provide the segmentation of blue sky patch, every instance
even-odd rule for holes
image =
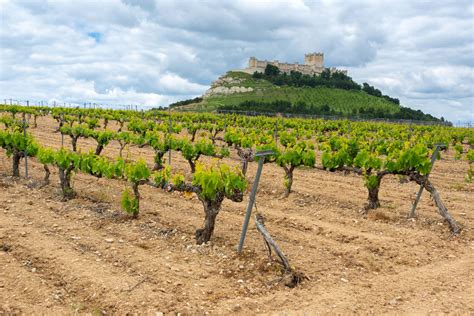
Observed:
[[[91,32],[87,33],[87,35],[95,40],[97,44],[98,43],[101,42],[102,36],[102,34],[98,32]]]

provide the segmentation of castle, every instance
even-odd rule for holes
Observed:
[[[304,74],[312,75],[316,74],[317,75],[321,74],[325,70],[324,63],[324,53],[310,53],[305,55],[305,63],[303,64],[296,63],[292,64],[288,63],[282,63],[277,60],[271,61],[263,60],[259,60],[254,57],[250,57],[248,67],[239,71],[242,71],[251,74],[255,72],[263,72],[268,64],[273,65],[279,68],[281,72],[289,73],[292,71],[296,71],[300,72]],[[332,72],[330,73],[339,72],[343,73],[347,75],[347,70],[342,70],[332,67],[328,69]]]

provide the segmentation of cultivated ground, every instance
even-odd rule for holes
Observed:
[[[384,177],[380,194],[382,207],[366,216],[360,213],[367,196],[361,177],[312,169],[300,169],[295,172],[294,191],[288,199],[283,199],[283,170],[275,165],[265,165],[257,201],[257,210],[265,216],[267,228],[296,269],[309,278],[292,290],[280,280],[278,265],[269,263],[263,241],[252,222],[247,237],[244,254],[239,256],[235,252],[249,195],[240,203],[224,201],[211,244],[195,246],[194,231],[202,225],[204,214],[198,198],[142,186],[141,214],[138,220],[129,220],[120,210],[120,194],[126,183],[79,174],[75,176],[73,185],[79,197],[67,202],[61,202],[56,169],[51,176],[52,184],[41,188],[42,165],[30,159],[30,179],[11,179],[11,160],[0,150],[0,299],[0,313],[53,314],[86,313],[140,313],[171,312],[189,314],[263,313],[268,314],[357,313],[445,313],[468,314],[474,312],[474,211],[474,185],[465,183],[463,177],[468,167],[466,161],[454,161],[452,153],[446,153],[443,160],[436,162],[431,178],[452,215],[465,227],[461,235],[452,237],[426,192],[422,195],[416,221],[406,218],[418,187],[413,183],[401,184],[396,177]],[[60,148],[60,134],[54,132],[57,123],[50,118],[42,118],[33,133],[42,145]],[[130,158],[143,157],[151,164],[153,153],[149,148],[130,148]],[[173,153],[172,168],[189,173],[189,167],[179,153]],[[118,145],[113,142],[103,151],[106,156],[117,157]],[[94,146],[94,140],[80,140],[79,145],[84,151]],[[249,166],[248,179],[253,179],[257,163]],[[229,163],[237,165],[237,159],[228,159]]]

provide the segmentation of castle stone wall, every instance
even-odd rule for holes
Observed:
[[[305,54],[305,64],[293,63],[295,64],[287,63],[282,63],[277,60],[271,61],[263,60],[259,60],[254,57],[250,57],[248,67],[240,71],[252,74],[256,71],[259,72],[264,72],[265,68],[269,64],[273,65],[279,68],[282,72],[289,73],[292,71],[296,71],[300,72],[304,74],[312,75],[316,74],[317,75],[321,74],[325,70],[324,63],[324,53],[312,53],[308,54]],[[347,70],[340,70],[333,67],[330,69],[331,73],[337,72],[341,72],[347,74]]]

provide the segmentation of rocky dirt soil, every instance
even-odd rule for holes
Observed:
[[[59,190],[57,170],[53,170],[51,185],[42,186],[43,167],[33,159],[29,160],[30,178],[11,178],[11,160],[0,150],[0,314],[144,313],[221,314],[238,313],[242,314],[385,313],[445,313],[468,314],[474,312],[474,211],[474,185],[466,183],[463,178],[468,167],[466,161],[455,161],[449,151],[435,165],[431,178],[451,214],[464,228],[460,236],[452,236],[426,191],[422,196],[416,221],[406,218],[418,187],[413,183],[401,184],[397,177],[384,177],[380,194],[382,207],[365,215],[361,214],[367,193],[361,177],[312,169],[300,169],[295,172],[294,191],[287,199],[283,198],[283,170],[275,165],[265,165],[257,200],[257,211],[265,216],[267,229],[287,256],[292,266],[308,278],[294,288],[285,287],[278,264],[269,262],[264,242],[251,221],[244,253],[237,256],[236,250],[248,197],[241,203],[225,201],[218,217],[213,239],[209,244],[198,246],[194,240],[194,231],[202,225],[204,216],[202,206],[196,197],[163,191],[145,186],[140,187],[142,197],[140,218],[132,221],[120,211],[120,193],[127,183],[79,174],[74,176],[73,186],[78,195],[75,199],[63,203]],[[41,144],[57,148],[61,146],[61,135],[53,132],[57,124],[50,118],[41,118],[38,128],[31,130]],[[151,166],[153,154],[149,149],[132,147],[127,151],[130,158],[145,157]],[[179,153],[173,153],[172,168],[189,173],[189,167]],[[118,156],[118,144],[113,142],[104,151],[105,156]],[[94,147],[94,141],[80,139],[79,146],[83,151]],[[247,176],[251,180],[255,175],[256,163],[251,163]],[[227,163],[239,165],[234,156]],[[65,146],[70,146],[69,140],[65,138]]]

